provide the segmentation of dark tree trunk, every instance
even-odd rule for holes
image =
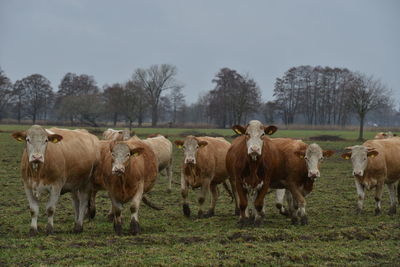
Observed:
[[[118,113],[115,112],[113,118],[113,125],[115,128],[118,120]]]
[[[364,140],[363,137],[364,122],[365,114],[359,114],[360,118],[360,123],[359,134],[358,141],[362,141]]]
[[[157,125],[158,119],[158,105],[153,105],[152,110],[152,127],[155,127]]]

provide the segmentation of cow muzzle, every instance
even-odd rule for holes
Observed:
[[[308,177],[314,179],[319,178],[320,176],[320,172],[318,171],[309,171],[308,173]]]
[[[31,163],[44,163],[44,158],[42,154],[36,153],[37,154],[32,154],[29,161]]]
[[[112,169],[112,173],[113,175],[117,175],[119,176],[123,174],[124,174],[125,171],[125,167],[123,166],[114,166]]]
[[[353,176],[358,177],[362,177],[363,175],[363,171],[353,171]]]
[[[196,162],[195,158],[191,158],[187,157],[186,159],[185,157],[184,163],[187,164],[196,164]]]

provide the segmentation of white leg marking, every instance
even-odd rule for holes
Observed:
[[[363,203],[365,196],[364,187],[356,180],[355,179],[355,183],[358,196],[358,207],[361,211],[363,208]]]
[[[39,211],[39,205],[38,200],[33,194],[32,190],[28,188],[24,185],[25,192],[29,203],[31,215],[31,229],[33,229],[37,231],[37,222]]]

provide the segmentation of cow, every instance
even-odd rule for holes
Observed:
[[[271,179],[278,170],[283,159],[281,154],[271,140],[265,135],[271,135],[276,132],[277,126],[264,126],[259,120],[251,120],[247,126],[235,125],[232,128],[239,136],[233,140],[232,144],[227,153],[226,160],[226,166],[229,174],[235,182],[236,188],[236,195],[239,201],[240,214],[239,223],[242,226],[252,223],[259,225],[264,215],[263,208],[264,197],[269,190]],[[250,218],[250,210],[255,219]]]
[[[379,133],[375,135],[374,139],[382,139],[391,138],[396,136],[398,135],[394,134],[390,131],[386,132],[379,132]]]
[[[302,224],[307,224],[308,220],[305,209],[306,205],[305,197],[312,191],[315,180],[320,177],[319,167],[322,160],[333,155],[335,151],[329,150],[322,150],[320,146],[314,143],[309,145],[299,140],[295,140],[288,138],[273,138],[272,141],[284,155],[285,167],[280,176],[281,182],[285,187],[295,187],[300,193],[295,199],[289,190],[282,189],[279,185],[276,194],[276,206],[280,211],[281,214],[290,216],[293,224],[297,224],[300,216],[300,220]],[[285,195],[289,210],[288,212],[283,205],[284,197]],[[300,210],[298,202],[304,202],[304,210]],[[271,182],[271,188],[274,188],[274,184]]]
[[[140,229],[138,215],[139,208],[143,195],[151,190],[155,183],[157,175],[157,162],[156,157],[150,147],[141,141],[129,140],[127,141],[111,141],[102,143],[101,152],[101,166],[96,173],[96,184],[101,186],[97,189],[104,187],[107,191],[112,203],[113,220],[114,224],[114,229],[117,235],[122,235],[122,219],[121,214],[124,203],[131,202],[130,210],[132,214],[131,218],[130,229],[131,234],[135,235],[140,233]]]
[[[400,137],[392,137],[394,138],[385,139],[369,140],[360,145],[346,147],[347,152],[342,154],[343,159],[351,159],[353,169],[352,173],[355,178],[355,182],[358,198],[357,213],[361,213],[363,209],[363,204],[365,196],[365,189],[370,190],[375,188],[375,215],[379,215],[381,212],[381,201],[384,184],[386,184],[389,191],[390,201],[389,215],[395,214],[398,201],[395,196],[396,192],[396,187],[400,178],[400,160],[399,156],[400,148]]]
[[[39,211],[39,198],[42,193],[49,192],[49,199],[46,206],[46,212],[48,217],[48,221],[46,229],[47,234],[53,234],[55,208],[61,194],[71,191],[75,212],[75,223],[74,232],[83,232],[83,221],[87,206],[93,174],[100,160],[98,145],[99,141],[97,137],[84,131],[53,128],[48,130],[38,125],[33,125],[26,131],[15,132],[11,134],[13,138],[20,142],[25,142],[25,147],[21,161],[21,171],[25,192],[29,203],[31,214],[30,236],[38,235],[37,222]]]
[[[147,139],[141,140],[145,143],[152,149],[156,156],[158,165],[158,173],[165,169],[168,179],[168,192],[171,192],[172,188],[172,179],[173,171],[172,166],[173,146],[171,142],[167,138],[162,135],[158,134],[153,134],[155,135],[150,135]]]
[[[189,186],[193,188],[200,188],[198,199],[199,208],[198,213],[198,218],[201,218],[214,216],[215,212],[215,208],[219,193],[217,186],[227,180],[229,176],[227,172],[225,162],[226,154],[231,144],[223,138],[205,137],[196,137],[189,135],[183,140],[177,140],[174,142],[178,148],[182,148],[184,153],[181,171],[181,193],[183,202],[182,204],[184,216],[190,217],[190,213],[191,213],[188,201],[188,192]],[[209,190],[211,193],[211,200],[210,207],[207,213],[204,212],[204,204]],[[232,191],[236,191],[234,182],[230,179]]]
[[[128,129],[120,130],[115,130],[110,128],[103,132],[103,138],[104,140],[123,141],[128,140],[130,137],[130,132]]]

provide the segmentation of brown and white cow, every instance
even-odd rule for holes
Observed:
[[[292,219],[292,223],[297,224],[299,217],[302,224],[307,224],[308,222],[305,209],[306,205],[305,196],[309,194],[312,191],[315,180],[320,177],[320,173],[319,169],[321,161],[325,158],[333,155],[335,151],[327,150],[322,150],[320,146],[314,143],[309,145],[301,141],[288,138],[272,138],[272,142],[276,144],[279,150],[281,150],[284,156],[285,167],[282,173],[279,177],[281,179],[279,183],[284,185],[285,188],[294,187],[298,189],[294,191],[300,193],[294,198],[290,191],[283,189],[279,186],[276,195],[276,206],[282,214],[286,215],[286,211],[283,205],[284,199],[285,195],[288,206],[289,210],[288,214]],[[271,188],[274,188],[274,182],[271,183]],[[299,203],[305,203],[300,206]]]
[[[176,140],[175,143],[179,148],[183,148],[184,152],[184,155],[181,172],[181,193],[183,200],[183,212],[185,216],[190,217],[190,210],[188,200],[188,187],[196,188],[200,187],[200,191],[198,197],[198,202],[199,206],[198,215],[199,218],[213,216],[215,212],[215,208],[219,193],[217,187],[217,185],[225,182],[229,175],[226,169],[225,158],[226,160],[226,154],[231,144],[223,138],[187,136],[184,140]],[[203,208],[207,195],[210,190],[211,192],[211,203],[208,211],[205,215]],[[236,191],[234,182],[230,180],[233,191]]]
[[[382,139],[391,138],[396,136],[398,135],[394,134],[390,131],[386,132],[379,132],[379,133],[375,135],[374,139]]]
[[[283,157],[272,140],[264,135],[272,135],[278,128],[274,126],[265,126],[259,121],[253,120],[245,127],[240,125],[236,125],[231,128],[237,133],[242,135],[234,139],[227,153],[226,161],[228,173],[235,180],[237,196],[239,200],[240,216],[239,224],[247,224],[250,220],[250,209],[255,216],[253,223],[260,224],[263,216],[263,206],[264,198],[270,187],[271,178],[276,176],[283,161]]]
[[[389,214],[395,214],[398,202],[395,195],[396,193],[396,187],[400,178],[400,159],[399,155],[400,151],[400,137],[394,137],[394,138],[374,140],[369,140],[360,145],[345,148],[350,151],[341,155],[345,159],[351,159],[353,170],[353,175],[355,178],[355,183],[358,196],[358,213],[363,210],[363,204],[365,196],[365,189],[369,190],[375,188],[375,199],[376,203],[375,214],[377,215],[381,213],[381,201],[384,184],[386,184],[389,191],[390,201],[390,205]]]
[[[130,227],[131,234],[138,234],[140,231],[138,215],[139,207],[144,193],[149,192],[155,184],[157,173],[157,161],[153,151],[144,143],[140,141],[121,141],[117,142],[111,141],[103,141],[101,149],[101,165],[96,174],[95,184],[99,187],[96,188],[100,190],[105,187],[112,201],[112,209],[114,217],[114,230],[118,235],[122,235],[122,221],[121,214],[124,203],[130,202],[130,209],[132,213]]]
[[[52,128],[47,130],[38,125],[34,125],[26,131],[22,132],[15,132],[11,135],[20,142],[25,142],[25,148],[22,156],[21,165],[21,169],[25,192],[29,203],[31,214],[31,220],[30,235],[37,235],[37,220],[39,212],[39,198],[42,193],[49,192],[49,199],[46,206],[48,220],[46,231],[49,234],[53,233],[54,226],[53,221],[56,205],[61,194],[71,191],[75,210],[75,225],[74,232],[81,232],[83,229],[83,221],[87,206],[93,174],[99,162],[98,137],[83,131]]]
[[[103,138],[104,140],[121,141],[125,141],[129,139],[130,137],[130,132],[128,129],[120,130],[115,130],[110,128],[103,132]]]
[[[152,135],[142,141],[148,145],[152,149],[155,154],[157,159],[158,169],[159,173],[164,170],[166,171],[166,175],[168,178],[168,192],[170,192],[172,188],[172,177],[173,173],[172,164],[173,152],[172,143],[165,137],[159,134],[155,134],[157,135]]]

